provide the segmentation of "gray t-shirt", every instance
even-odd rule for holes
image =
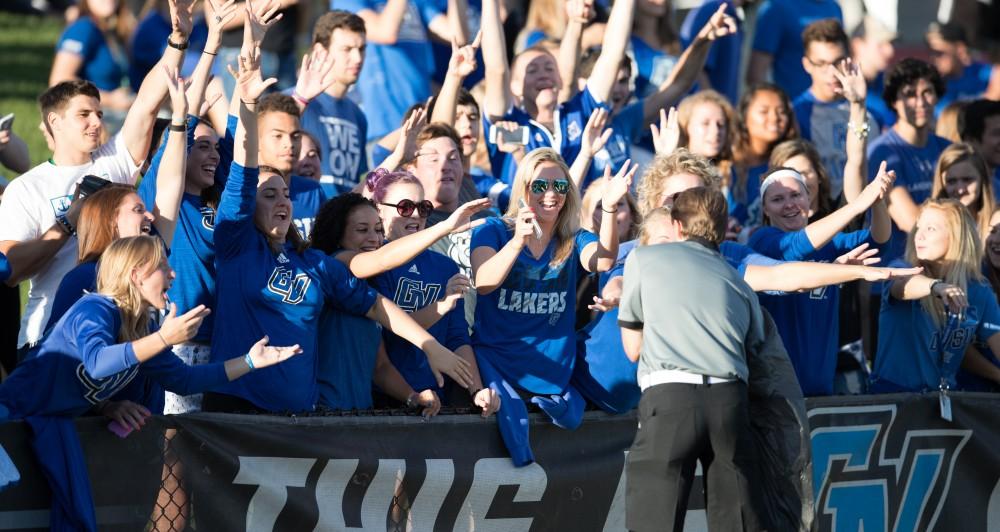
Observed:
[[[745,352],[750,348],[758,346],[764,339],[763,322],[757,296],[717,251],[694,240],[636,248],[625,262],[623,291],[619,313],[619,323],[622,327],[643,330],[643,339],[638,369],[638,377],[661,370],[682,370],[689,373],[747,381],[748,373]]]

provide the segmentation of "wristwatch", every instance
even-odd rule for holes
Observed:
[[[59,224],[60,228],[70,236],[76,236],[76,230],[75,228],[64,213],[57,215],[56,216],[56,222]]]
[[[415,391],[408,396],[405,404],[407,409],[414,409],[420,406],[418,400],[418,395]]]

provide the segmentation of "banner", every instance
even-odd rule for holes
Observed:
[[[87,456],[101,530],[140,530],[157,520],[178,518],[199,530],[378,530],[575,531],[624,530],[624,460],[636,429],[635,417],[588,412],[580,429],[569,433],[533,416],[530,435],[538,463],[514,469],[503,446],[494,421],[472,415],[440,416],[427,421],[411,416],[326,417],[280,417],[201,414],[151,419],[146,427],[122,440],[113,435],[99,418],[82,419],[76,424]],[[954,393],[952,397],[953,423],[940,419],[936,394],[820,398],[808,400],[818,530],[840,531],[1000,530],[1000,395]],[[22,473],[22,483],[0,494],[0,530],[44,530],[47,525],[48,492],[27,443],[27,428],[18,422],[0,426],[0,441]],[[699,475],[691,495],[686,530],[704,530],[704,507]],[[177,430],[169,440],[167,429]]]

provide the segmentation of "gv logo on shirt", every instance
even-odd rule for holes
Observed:
[[[293,270],[283,266],[279,266],[274,269],[269,279],[267,287],[269,291],[282,297],[284,303],[295,305],[302,302],[308,290],[311,280],[305,273],[297,273]]]
[[[441,285],[436,283],[428,283],[403,277],[399,279],[396,290],[395,303],[401,308],[407,311],[412,312],[428,305],[436,301],[441,291]]]
[[[88,374],[82,362],[77,368],[76,375],[81,384],[84,388],[84,398],[92,404],[96,404],[106,400],[125,387],[137,374],[139,369],[138,365],[132,367],[126,370],[102,379],[95,379]]]
[[[903,428],[893,428],[897,415],[897,404],[817,408],[808,412],[812,430],[811,437],[813,456],[813,484],[819,528],[838,532],[842,530],[891,531],[933,530],[944,502],[948,496],[954,468],[959,455],[972,436],[971,430],[916,427],[920,430],[905,430],[914,424],[912,419],[898,422]],[[851,419],[850,425],[844,426],[844,419]]]

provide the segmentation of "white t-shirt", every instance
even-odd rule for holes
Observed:
[[[4,192],[0,208],[0,241],[28,241],[40,238],[56,221],[56,216],[66,212],[77,184],[85,175],[94,175],[116,183],[135,184],[139,167],[132,159],[122,137],[119,133],[92,154],[92,162],[81,166],[57,166],[48,161],[37,166],[12,181]],[[38,341],[48,320],[52,301],[64,275],[77,265],[78,242],[75,237],[67,241],[48,264],[31,277],[27,304],[22,318],[18,342],[19,346]]]

